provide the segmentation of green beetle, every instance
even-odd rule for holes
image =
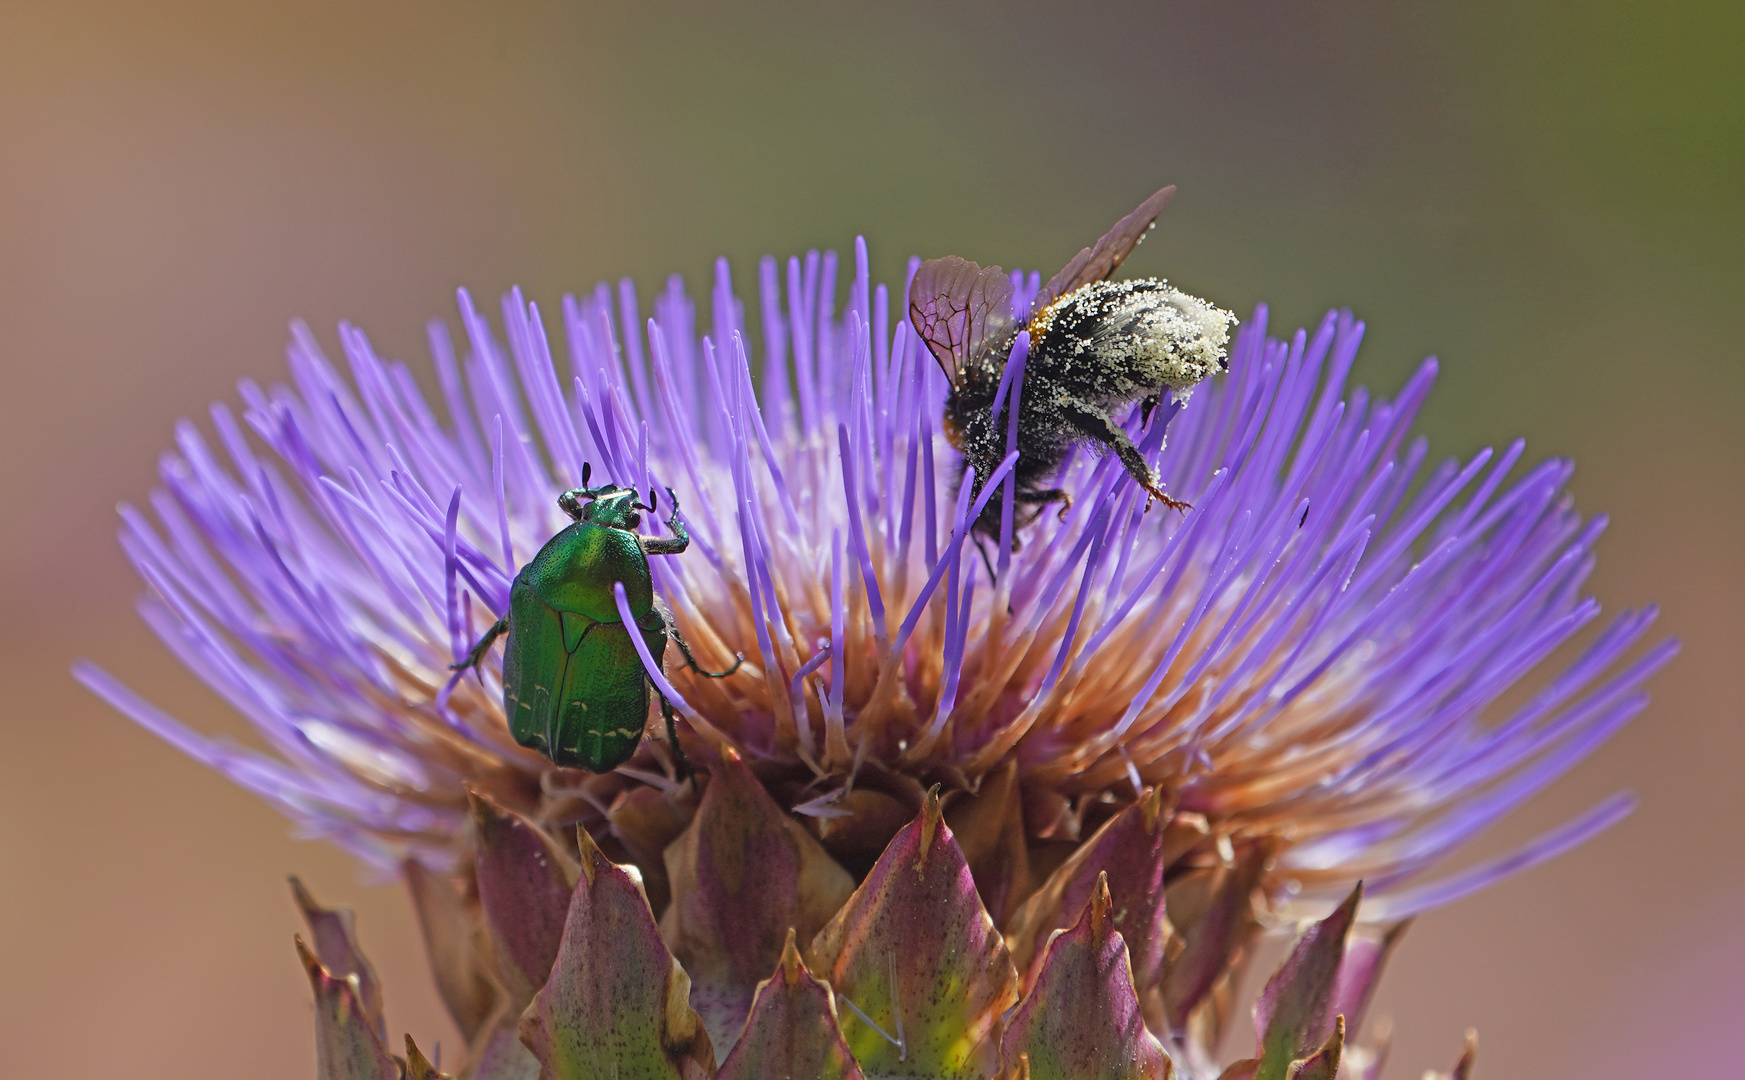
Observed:
[[[651,488],[649,505],[641,504],[634,490],[610,484],[588,488],[590,466],[583,464],[582,487],[563,492],[557,503],[575,522],[552,537],[513,579],[509,613],[488,629],[456,671],[477,666],[498,636],[507,632],[502,673],[505,713],[516,742],[541,752],[558,765],[604,773],[619,767],[635,753],[647,725],[650,682],[616,605],[612,585],[622,581],[630,611],[654,661],[661,664],[668,640],[675,642],[692,671],[711,678],[727,677],[740,667],[742,656],[724,673],[702,670],[665,608],[654,599],[648,555],[684,553],[690,542],[671,489],[670,539],[650,539],[637,535],[642,510],[654,514],[657,500]],[[669,742],[685,775],[690,767],[677,741],[674,709],[662,693],[661,704]]]

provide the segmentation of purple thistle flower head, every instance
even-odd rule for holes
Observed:
[[[1239,329],[1225,374],[1125,427],[1185,513],[1154,509],[1114,456],[1074,451],[1057,478],[1071,506],[1021,527],[1010,495],[1017,445],[980,483],[959,483],[959,459],[941,427],[946,380],[903,316],[903,290],[872,283],[862,241],[846,269],[832,252],[761,264],[754,304],[741,301],[724,260],[701,309],[675,277],[646,312],[628,280],[546,311],[511,292],[495,325],[461,292],[459,342],[440,321],[429,329],[438,403],[406,364],[380,359],[361,330],[341,327],[338,365],[301,325],[293,330],[288,385],[241,384],[242,412],[214,405],[211,437],[184,423],[147,512],[127,506],[120,540],[150,589],[140,610],[169,647],[252,723],[266,750],[240,749],[188,729],[87,664],[79,677],[126,714],[386,873],[410,859],[441,871],[469,861],[468,789],[551,824],[581,824],[636,857],[672,838],[636,815],[648,792],[683,799],[675,763],[655,738],[624,768],[602,777],[558,768],[509,737],[495,652],[474,678],[449,671],[507,606],[514,575],[567,520],[556,500],[591,465],[596,481],[676,492],[694,549],[650,562],[654,588],[705,668],[744,667],[719,681],[642,661],[679,714],[685,750],[705,771],[730,749],[845,864],[877,852],[913,815],[929,785],[971,793],[996,776],[1015,779],[1028,843],[1077,840],[1149,788],[1172,793],[1176,816],[1224,846],[1266,836],[1279,846],[1267,880],[1277,896],[1325,897],[1367,881],[1366,916],[1407,916],[1579,842],[1629,810],[1620,795],[1510,857],[1425,886],[1419,875],[1577,762],[1644,707],[1643,681],[1672,654],[1670,642],[1625,662],[1655,614],[1623,613],[1549,677],[1535,670],[1599,615],[1582,590],[1604,520],[1582,521],[1564,491],[1570,464],[1548,460],[1516,473],[1524,445],[1433,465],[1410,427],[1437,373],[1430,360],[1390,399],[1347,383],[1364,327],[1343,311],[1285,339],[1270,338],[1264,307]],[[1021,544],[978,553],[975,526],[991,502]],[[1493,711],[1501,695],[1531,678],[1537,689],[1510,713]],[[1039,278],[1012,275],[1022,311]]]

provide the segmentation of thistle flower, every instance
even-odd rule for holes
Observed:
[[[1276,341],[1261,307],[1236,335],[1227,374],[1127,425],[1185,514],[1154,511],[1114,458],[1075,453],[1059,477],[1072,502],[983,556],[972,528],[992,500],[1012,535],[1014,447],[980,483],[958,482],[959,460],[940,430],[945,380],[870,274],[861,242],[841,317],[834,254],[761,263],[757,343],[721,261],[704,326],[676,277],[644,320],[630,282],[562,303],[560,360],[539,307],[511,292],[497,329],[460,293],[464,349],[430,324],[441,420],[408,366],[379,359],[362,331],[341,327],[346,379],[301,325],[292,330],[289,386],[241,385],[242,416],[214,405],[215,444],[184,423],[148,515],[127,506],[120,541],[150,587],[141,612],[171,648],[252,723],[264,752],[196,734],[88,665],[79,676],[120,710],[411,889],[442,996],[469,1042],[465,1076],[1211,1076],[1257,932],[1316,916],[1255,1006],[1258,1053],[1224,1076],[1375,1077],[1384,1046],[1346,1049],[1404,919],[1579,843],[1629,811],[1617,796],[1507,858],[1424,884],[1423,873],[1582,758],[1643,708],[1643,681],[1672,654],[1667,642],[1626,663],[1654,612],[1620,615],[1553,676],[1532,673],[1598,615],[1581,591],[1604,520],[1582,521],[1563,492],[1571,466],[1547,460],[1508,483],[1524,445],[1432,467],[1409,429],[1437,371],[1429,360],[1391,400],[1346,385],[1364,328],[1346,312]],[[657,738],[606,776],[561,769],[510,739],[495,654],[474,678],[449,671],[506,606],[514,574],[564,523],[556,496],[581,482],[584,462],[617,484],[678,493],[694,550],[651,562],[654,586],[705,667],[744,666],[721,681],[647,668],[678,712],[693,785]],[[410,1041],[404,1062],[388,1053],[379,986],[340,916],[298,891],[315,947],[301,950],[315,989],[322,1076],[437,1076]],[[1494,702],[1529,677],[1537,689],[1507,715]],[[1013,274],[1021,310],[1039,279]]]

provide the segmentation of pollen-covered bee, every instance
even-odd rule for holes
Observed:
[[[1014,310],[1014,281],[998,266],[984,268],[956,256],[922,262],[910,286],[910,322],[943,368],[951,387],[944,411],[946,434],[974,469],[974,495],[1007,454],[1010,397],[995,416],[993,408],[1018,332],[1028,330],[1030,342],[1018,394],[1015,498],[1021,509],[1013,530],[1029,522],[1050,502],[1071,502],[1066,492],[1049,485],[1073,443],[1087,443],[1112,450],[1148,495],[1178,509],[1187,505],[1170,498],[1117,416],[1137,402],[1147,417],[1166,391],[1180,399],[1215,370],[1223,369],[1233,315],[1152,277],[1112,283],[1106,280],[1145,236],[1176,189],[1162,188],[1120,221],[1092,247],[1083,249],[1040,289],[1023,324]],[[991,498],[974,529],[993,538],[1000,529],[1000,500]]]

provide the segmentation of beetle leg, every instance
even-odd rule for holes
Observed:
[[[662,713],[664,718],[668,743],[675,756],[681,780],[691,780],[694,785],[695,775],[687,756],[680,746],[676,732],[676,713],[669,700],[655,686],[655,691],[660,700]]]
[[[505,617],[500,619],[488,629],[462,662],[450,665],[449,671],[461,671],[479,666],[485,654],[498,637],[508,629],[508,619]]]
[[[699,665],[689,646],[677,629],[671,618],[663,613],[666,619],[668,636],[678,646],[689,668],[700,675],[712,678],[724,678],[736,672],[743,663],[743,655],[736,653],[735,663],[727,671],[713,672],[703,668]]]
[[[678,515],[678,502],[671,488],[667,488],[672,509],[666,524],[674,535],[667,539],[644,539],[640,541],[645,554],[649,555],[682,553],[689,547],[690,539],[683,522]]]

